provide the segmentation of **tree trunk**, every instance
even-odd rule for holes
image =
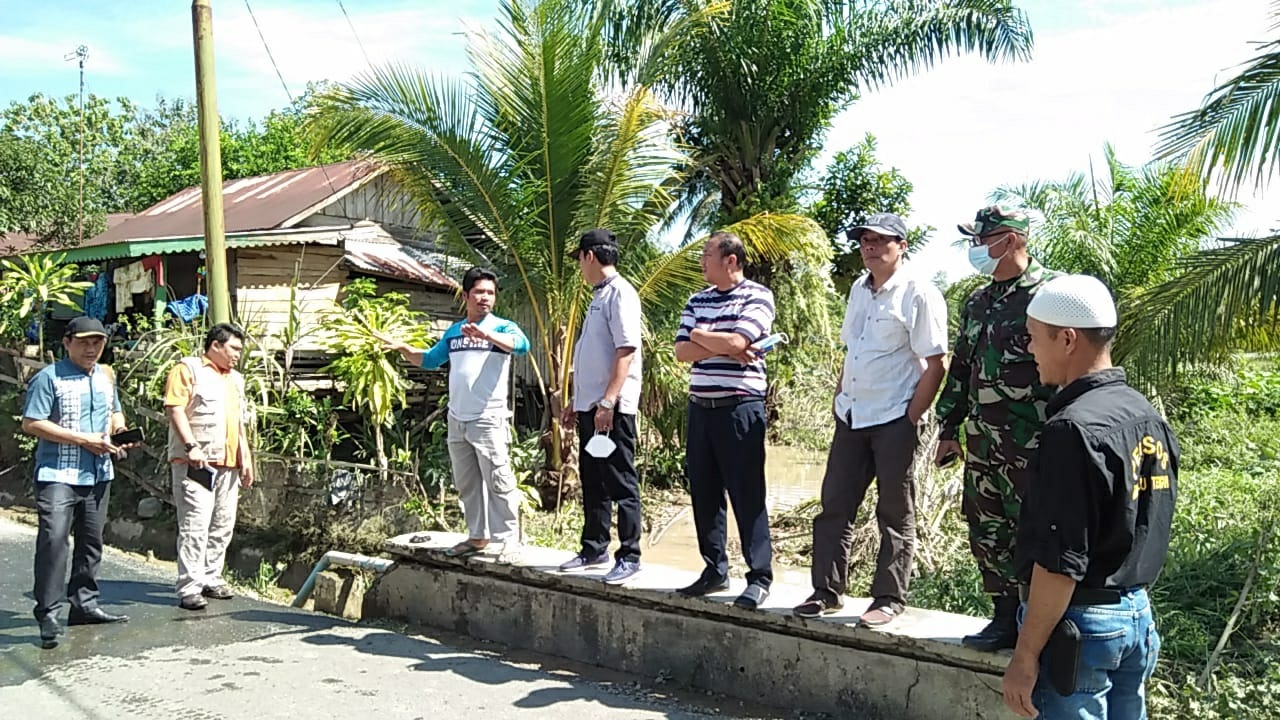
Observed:
[[[374,428],[377,459],[377,463],[380,470],[380,487],[385,487],[389,479],[388,469],[389,465],[388,459],[385,453],[385,449],[383,432],[381,424],[375,423]]]
[[[45,305],[41,303],[38,310],[37,321],[38,336],[39,358],[43,361],[45,353]]]
[[[570,389],[567,385],[566,334],[562,328],[554,333],[548,364],[547,410],[544,414],[544,448],[547,459],[547,478],[554,481],[555,509],[559,507],[565,497],[572,493],[575,484],[570,481],[574,475],[576,452],[574,437],[575,428],[564,427],[560,420]],[[542,494],[544,498],[550,498],[550,492]]]

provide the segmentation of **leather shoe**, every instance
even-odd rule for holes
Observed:
[[[712,579],[701,577],[690,585],[676,590],[677,594],[687,597],[699,597],[712,593],[728,589],[729,583],[728,578]]]
[[[82,625],[101,624],[127,622],[129,618],[125,615],[118,615],[109,613],[97,607],[80,611],[72,610],[69,614],[68,621],[68,625]]]
[[[41,643],[42,649],[52,649],[58,645],[58,637],[63,631],[55,616],[49,615],[39,620]]]
[[[179,601],[180,608],[192,611],[203,610],[207,607],[208,603],[200,594],[192,594],[181,597]]]
[[[213,599],[226,600],[232,599],[235,596],[227,585],[222,584],[216,586],[204,587],[201,592],[204,597]]]

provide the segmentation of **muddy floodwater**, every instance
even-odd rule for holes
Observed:
[[[768,505],[771,513],[781,511],[818,497],[825,468],[826,454],[791,447],[769,446],[766,457],[766,476]],[[656,528],[658,535],[643,538],[643,561],[700,573],[703,564],[698,552],[696,535],[691,509],[686,506],[676,519],[664,528]],[[736,537],[736,522],[730,509],[728,526],[730,537]],[[731,566],[741,566],[741,559],[730,556]]]

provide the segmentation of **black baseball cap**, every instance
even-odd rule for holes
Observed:
[[[586,231],[580,236],[577,249],[571,252],[571,255],[576,258],[583,252],[589,250],[599,247],[608,247],[617,248],[616,236],[612,231],[602,228],[597,228]]]
[[[83,316],[72,319],[67,325],[64,332],[64,337],[75,338],[80,338],[96,336],[106,337],[109,335],[100,321],[94,318],[86,316]]]

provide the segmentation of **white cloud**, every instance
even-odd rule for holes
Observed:
[[[1230,68],[1252,57],[1253,49],[1246,43],[1267,37],[1266,4],[1252,0],[1217,0],[1190,7],[1111,18],[1089,28],[1054,34],[1039,33],[1032,62],[993,66],[971,57],[947,60],[932,71],[866,97],[837,119],[826,144],[831,152],[852,145],[868,130],[877,136],[881,161],[897,167],[914,183],[912,223],[932,225],[940,229],[918,259],[931,273],[942,269],[955,277],[968,271],[962,252],[950,247],[956,222],[969,220],[994,188],[1039,178],[1065,178],[1070,172],[1087,170],[1090,156],[1098,163],[1104,141],[1114,144],[1122,161],[1139,164],[1148,160],[1159,129],[1174,114],[1196,108],[1207,91],[1230,75]],[[1276,189],[1268,201],[1258,197],[1236,228],[1242,232],[1259,231],[1280,220]]]

